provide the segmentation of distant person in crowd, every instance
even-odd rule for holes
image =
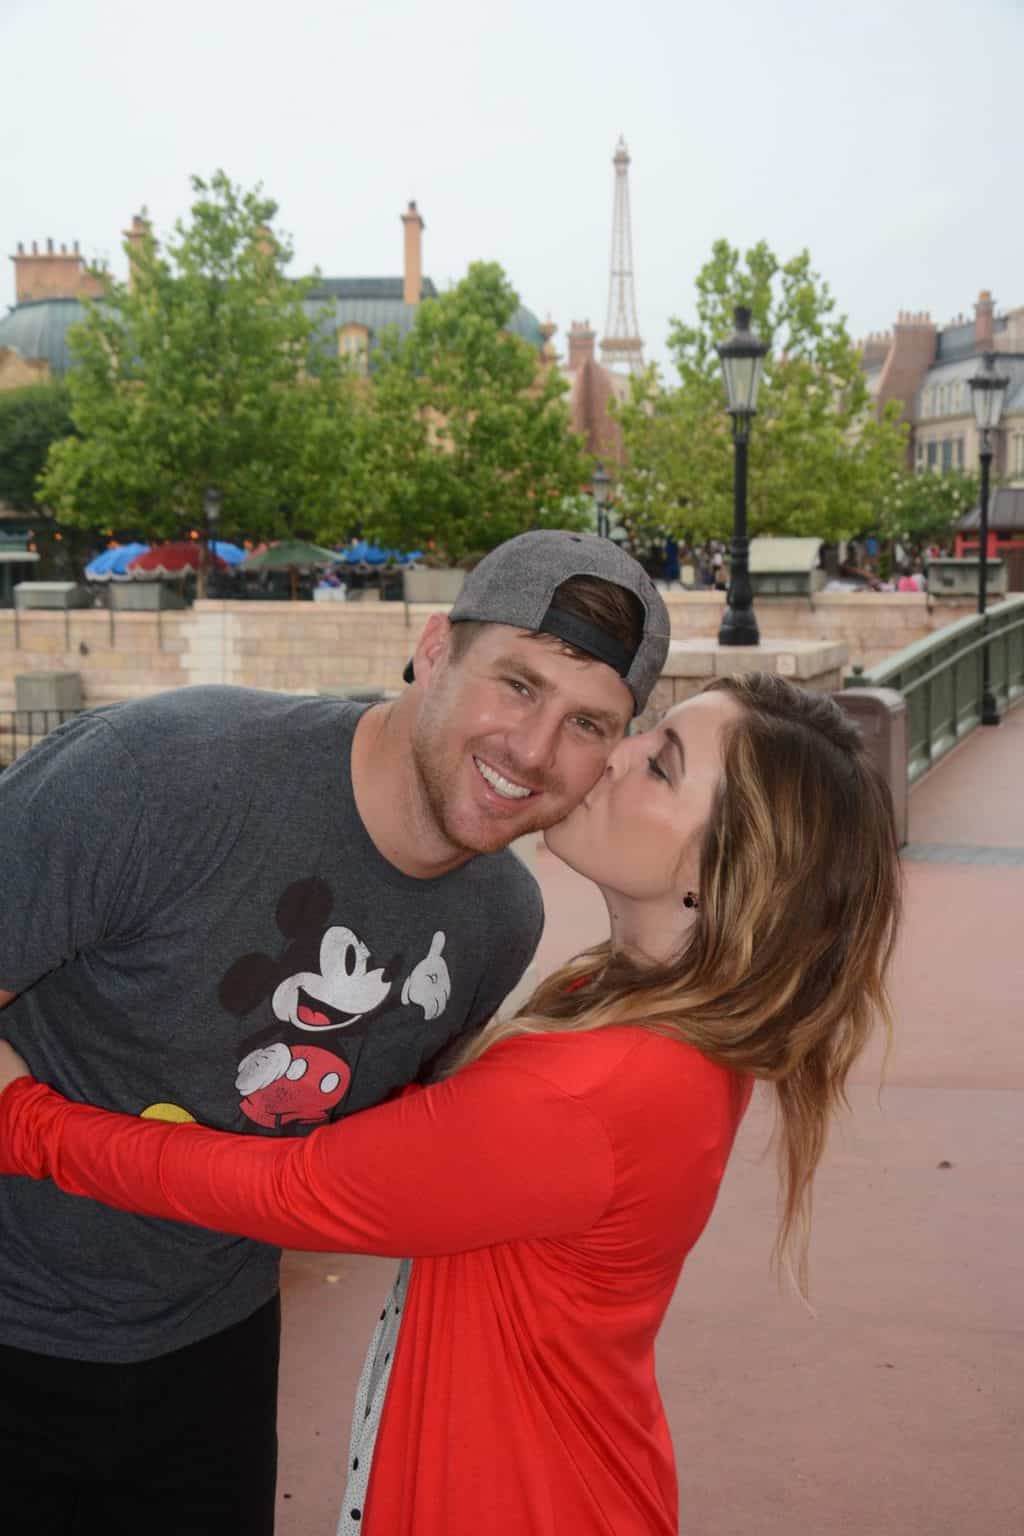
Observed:
[[[21,1175],[11,1186],[67,1206],[62,1190],[147,1215],[297,1248],[410,1256],[382,1313],[358,1391],[339,1532],[407,1536],[676,1536],[679,1516],[674,1454],[655,1375],[655,1340],[685,1260],[708,1220],[754,1080],[768,1084],[779,1115],[782,1244],[802,1274],[813,1181],[830,1120],[877,1017],[887,1018],[885,978],[899,912],[899,858],[889,793],[853,725],[829,697],[803,692],[770,675],[720,678],[645,734],[618,741],[580,805],[545,834],[552,852],[599,885],[608,907],[611,938],[559,968],[512,1019],[493,1020],[464,1043],[436,1081],[298,1140],[238,1136],[89,1109],[81,1082],[66,1083],[68,1098],[32,1079],[13,1050],[0,1044],[0,1171]],[[253,1102],[272,1103],[263,1066],[247,1079]],[[312,1011],[330,1008],[307,976],[297,992]],[[365,988],[372,974],[361,951],[347,975]],[[505,943],[518,946],[521,914],[509,910]],[[430,975],[417,978],[417,996],[436,996]],[[237,1516],[223,1516],[225,1530],[245,1530]]]
[[[680,549],[678,541],[673,536],[667,536],[664,545],[664,562],[662,572],[662,578],[668,587],[675,585],[680,583]]]
[[[0,859],[6,895],[0,938],[0,1031],[56,1089],[133,1115],[255,1133],[267,1151],[388,1098],[429,1071],[434,1057],[485,1026],[529,965],[543,925],[538,886],[506,845],[562,819],[590,792],[660,674],[670,640],[667,609],[647,575],[610,540],[556,530],[532,532],[498,547],[474,569],[450,615],[432,614],[421,631],[402,697],[369,708],[336,699],[200,686],[88,712],[62,726],[0,775]],[[139,1530],[149,1536],[266,1536],[273,1528],[279,1316],[277,1248],[116,1213],[19,1179],[0,1180],[0,1429],[4,1536]],[[405,1190],[419,1198],[430,1155],[409,1149]],[[379,1169],[365,1167],[367,1215]]]

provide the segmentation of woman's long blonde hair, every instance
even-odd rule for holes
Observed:
[[[756,673],[715,680],[708,687],[729,694],[743,712],[726,733],[723,778],[702,838],[697,920],[679,956],[670,963],[647,968],[604,943],[573,959],[544,981],[516,1017],[492,1021],[458,1054],[455,1071],[501,1041],[517,1035],[634,1024],[683,1039],[716,1062],[774,1084],[779,1111],[780,1221],[774,1256],[792,1265],[800,1291],[806,1295],[812,1185],[833,1113],[846,1102],[846,1077],[878,1020],[891,1038],[891,1019],[885,983],[902,905],[899,850],[889,789],[868,757],[857,729],[831,698],[799,689],[774,676]]]

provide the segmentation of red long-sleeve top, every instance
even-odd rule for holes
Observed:
[[[18,1080],[0,1096],[0,1171],[53,1178],[63,1189],[146,1215],[178,1219],[288,1247],[415,1257],[360,1529],[372,1536],[613,1536],[674,1536],[678,1525],[674,1454],[655,1378],[654,1341],[684,1261],[710,1214],[751,1085],[683,1044],[632,1026],[583,1033],[518,1037],[502,1043],[456,1076],[296,1140],[282,1142],[134,1119],[70,1103],[31,1079]]]

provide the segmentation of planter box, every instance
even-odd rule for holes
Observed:
[[[54,581],[18,582],[13,589],[15,606],[22,611],[32,609],[66,610],[70,608],[92,608],[95,603],[94,594],[87,588],[75,582]]]
[[[461,591],[467,573],[459,568],[438,568],[416,567],[403,571],[404,599],[409,603],[453,604]]]
[[[110,608],[119,611],[143,611],[148,612],[186,609],[189,605],[181,593],[160,581],[152,582],[135,581],[128,583],[111,583],[109,590]]]
[[[45,735],[69,716],[83,709],[83,696],[81,676],[78,672],[40,671],[15,677],[15,731],[28,736],[29,740],[21,745],[23,751],[32,741]]]

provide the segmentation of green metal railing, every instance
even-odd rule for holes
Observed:
[[[911,784],[980,723],[984,649],[988,648],[991,689],[1000,711],[1024,695],[1024,597],[1014,597],[995,604],[985,615],[962,619],[901,651],[868,671],[856,672],[846,680],[846,686],[886,687],[898,691],[906,698],[908,718],[908,776]]]

